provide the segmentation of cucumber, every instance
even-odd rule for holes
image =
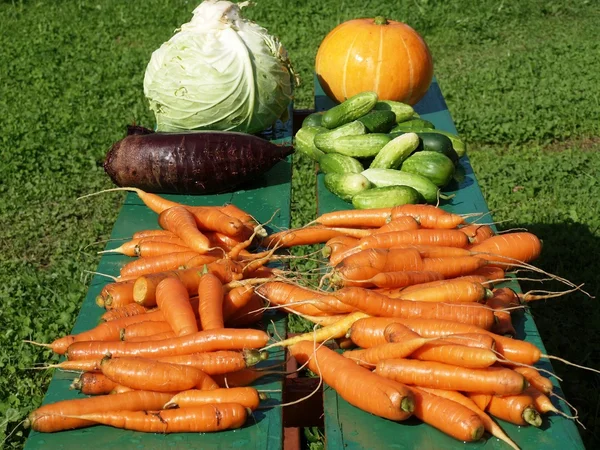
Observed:
[[[387,134],[377,133],[369,133],[371,134],[342,136],[332,142],[331,151],[356,158],[366,158],[375,156],[391,139]]]
[[[306,155],[317,162],[321,156],[325,154],[315,146],[314,140],[316,135],[328,129],[322,127],[304,126],[299,129],[294,137],[294,146],[295,150]]]
[[[421,175],[429,179],[439,187],[444,187],[452,180],[455,170],[454,164],[448,157],[441,153],[430,151],[422,151],[415,153],[406,159],[402,164],[401,171],[408,172]]]
[[[305,117],[305,118],[302,123],[302,127],[309,126],[321,126],[322,118],[324,111],[322,111],[318,112],[312,113]]]
[[[409,186],[418,191],[427,203],[436,204],[438,200],[438,195],[441,198],[448,198],[441,195],[438,187],[429,179],[421,175],[394,169],[387,169],[369,168],[361,173],[376,187],[395,186],[400,185]]]
[[[340,104],[333,107],[324,113],[322,118],[321,125],[329,129],[333,129],[355,120],[371,111],[377,102],[378,98],[376,93],[371,91],[364,91],[349,98]]]
[[[427,133],[433,133],[442,135],[451,140],[452,146],[459,158],[466,154],[466,144],[456,134],[450,133],[446,131],[437,129],[430,129],[425,128],[421,129],[415,129],[410,131],[418,133],[416,134]],[[392,136],[401,130],[394,131],[393,129],[389,132]],[[409,130],[404,130],[403,130],[405,132]]]
[[[326,188],[331,192],[342,199],[349,202],[356,194],[372,187],[372,185],[366,177],[359,173],[329,173],[324,176],[324,183]]]
[[[396,116],[394,112],[381,110],[373,110],[357,119],[359,121],[363,123],[368,132],[375,133],[386,133],[392,129],[396,123]]]
[[[406,133],[396,137],[386,144],[377,154],[369,166],[371,168],[377,168],[394,169],[399,168],[402,163],[412,152],[416,150],[420,142],[419,136],[414,133]]]
[[[417,134],[419,138],[419,145],[415,151],[434,151],[443,154],[451,159],[455,165],[458,161],[459,157],[453,147],[452,142],[448,137],[442,134],[433,132],[418,132]],[[390,133],[390,136],[394,138],[403,134],[404,133]]]
[[[317,134],[314,139],[314,143],[316,147],[324,152],[331,152],[335,151],[333,148],[334,143],[340,138],[346,136],[363,135],[367,132],[365,127],[360,121],[353,121],[332,130],[324,129],[325,131]]]
[[[407,204],[414,204],[419,203],[422,199],[421,195],[413,188],[409,186],[389,186],[385,187],[377,187],[365,190],[356,194],[352,199],[353,206],[357,209],[387,208]]]
[[[363,171],[364,167],[359,161],[352,157],[336,153],[329,153],[327,154],[323,154],[319,159],[319,168],[324,173],[359,173]]]
[[[420,118],[412,118],[412,119],[399,123],[389,132],[408,131],[413,131],[425,129],[436,129],[433,123],[424,119]]]
[[[401,102],[388,100],[381,100],[376,103],[374,107],[375,110],[379,110],[390,111],[394,112],[395,116],[395,121],[398,123],[403,122],[412,118],[415,113],[413,107],[407,104]]]

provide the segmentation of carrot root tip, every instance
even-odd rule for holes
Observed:
[[[414,401],[412,397],[404,397],[401,402],[400,404],[401,410],[407,412],[411,413],[414,411],[415,405]]]

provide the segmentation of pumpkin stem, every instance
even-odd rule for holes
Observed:
[[[389,24],[388,20],[384,17],[382,16],[376,16],[374,19],[374,24],[379,25],[385,25]]]

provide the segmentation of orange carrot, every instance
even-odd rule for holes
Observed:
[[[474,224],[471,224],[458,228],[458,229],[469,237],[471,245],[476,245],[491,237],[495,235],[495,233],[491,227],[487,225]]]
[[[162,410],[151,413],[144,411],[113,411],[75,416],[80,419],[118,428],[136,431],[166,434],[180,432],[212,432],[240,428],[246,421],[248,412],[244,406],[231,403],[223,403],[221,404],[210,404],[178,409]]]
[[[384,233],[410,230],[421,228],[417,220],[411,216],[398,216],[382,226],[371,231],[372,234],[379,234]]]
[[[104,286],[96,300],[98,306],[103,307],[109,310],[122,307],[134,302],[133,299],[133,289],[134,281],[121,281],[110,283]]]
[[[449,399],[466,407],[477,414],[481,420],[484,427],[490,434],[506,443],[515,450],[519,450],[519,447],[513,442],[493,419],[480,408],[469,398],[459,392],[427,388],[419,388],[420,391],[424,391],[430,394]]]
[[[515,232],[498,235],[485,240],[481,243],[472,247],[470,250],[478,255],[479,257],[502,267],[511,267],[522,262],[526,263],[530,262],[539,257],[542,247],[542,243],[536,235],[528,232]]]
[[[358,347],[364,348],[368,348],[384,344],[388,341],[385,336],[384,331],[389,325],[397,322],[397,319],[385,317],[369,317],[354,322],[346,334]]]
[[[188,365],[201,370],[209,375],[223,374],[240,370],[253,366],[263,360],[268,356],[265,352],[258,352],[254,350],[247,350],[242,352],[238,351],[219,351],[173,356],[168,356],[157,358],[158,361],[182,365]]]
[[[237,236],[243,231],[244,225],[241,220],[226,213],[221,208],[206,206],[187,206],[186,209],[191,213],[195,220],[197,228],[202,231],[212,231],[230,236]]]
[[[85,414],[105,412],[123,409],[134,411],[159,410],[171,398],[173,394],[144,391],[132,391],[126,393],[91,397],[79,399],[64,400],[44,405],[32,412],[26,421],[25,426],[29,426],[34,430],[41,432],[53,432],[70,429],[80,428],[93,425],[92,421],[71,417]]]
[[[166,278],[158,284],[156,291],[156,300],[158,306],[163,313],[166,321],[171,327],[177,336],[184,336],[198,332],[198,327],[187,288],[178,278]]]
[[[169,331],[164,331],[146,336],[138,336],[122,339],[128,342],[144,342],[157,341],[166,339],[170,339],[176,337],[176,333],[171,330]]]
[[[434,395],[413,386],[412,390],[415,400],[415,406],[414,415],[426,423],[436,428],[454,438],[461,441],[469,442],[473,442],[481,439],[485,430],[482,420],[474,411],[452,400]]]
[[[146,313],[148,309],[141,305],[137,303],[133,302],[128,304],[121,307],[112,309],[104,313],[101,317],[101,321],[106,322],[117,319],[127,317],[134,316]]]
[[[333,228],[320,225],[315,225],[281,231],[270,235],[263,239],[261,245],[266,248],[271,248],[275,247],[282,248],[286,248],[303,245],[312,245],[320,243],[324,243],[333,238],[339,236],[348,236],[356,238],[362,237],[368,235],[370,231],[350,228]]]
[[[541,414],[545,414],[551,412],[559,414],[564,414],[553,405],[549,397],[540,391],[530,385],[524,392],[524,394],[531,396],[534,405],[537,411]]]
[[[206,273],[200,277],[198,288],[199,306],[199,310],[201,326],[203,330],[208,330],[224,328],[223,307],[224,288],[222,283],[218,277],[211,273]]]
[[[527,382],[522,375],[510,369],[501,367],[490,367],[483,369],[465,368],[437,362],[406,359],[390,359],[378,363],[375,369],[376,373],[404,384],[450,390],[501,395],[513,395],[522,393],[527,386]]]
[[[171,231],[183,240],[189,248],[198,253],[203,254],[211,250],[210,243],[207,237],[198,229],[194,215],[189,210],[182,206],[177,206],[168,209],[160,213],[158,219],[159,225],[164,229]]]
[[[359,239],[354,238],[346,236],[336,236],[326,242],[321,252],[324,257],[327,258],[332,257],[334,254],[342,252],[352,247],[358,243]]]
[[[463,334],[454,334],[439,338],[423,346],[430,348],[437,346],[446,345],[450,344],[477,348],[495,352],[495,342],[491,336],[480,333],[465,333]],[[387,342],[401,342],[402,340],[414,338],[420,335],[400,323],[391,323],[383,328],[383,335]],[[497,361],[493,352],[494,358],[494,362]]]
[[[222,312],[223,320],[226,321],[236,312],[247,304],[251,299],[254,294],[254,286],[248,285],[235,287],[224,294]]]
[[[115,387],[117,383],[114,382],[101,373],[95,372],[86,372],[74,379],[73,383],[71,384],[70,389],[78,389],[82,394],[91,395],[109,394]]]
[[[141,242],[136,245],[136,256],[143,258],[153,258],[164,255],[174,253],[188,253],[192,252],[197,253],[187,246],[177,244],[169,242],[155,241],[147,241],[145,242]]]
[[[478,408],[484,411],[488,409],[487,408],[493,396],[493,395],[489,394],[473,393],[468,393],[468,398],[474,402]]]
[[[233,204],[230,203],[218,208],[223,212],[238,219],[243,223],[245,230],[246,235],[249,236],[253,233],[254,230],[257,230],[257,236],[266,237],[267,234],[264,228],[260,227],[260,223],[252,216],[245,211]]]
[[[373,316],[409,318],[416,317],[434,319],[444,319],[476,325],[488,330],[494,323],[494,317],[493,312],[487,309],[484,305],[468,302],[445,303],[435,302],[425,302],[396,299],[392,299],[384,295],[358,287],[350,287],[337,290],[331,295],[341,302]]]
[[[373,248],[361,251],[344,258],[336,267],[337,270],[347,267],[351,268],[355,267],[360,268],[373,268],[380,272],[390,272],[408,270],[420,270],[422,266],[422,259],[419,252],[413,248],[398,248],[386,249]]]
[[[463,217],[459,215],[447,212],[439,208],[432,205],[420,204],[409,204],[398,206],[392,209],[392,219],[394,220],[400,216],[407,215],[414,217],[423,228],[442,229],[452,229],[465,222],[464,221]]]
[[[241,327],[250,326],[255,324],[262,319],[264,312],[264,308],[265,306],[262,297],[256,294],[253,294],[249,302],[234,313],[227,319],[226,326],[233,327]]]
[[[530,385],[544,394],[549,395],[553,392],[554,387],[552,381],[548,378],[541,375],[535,368],[529,367],[520,366],[516,366],[512,369],[521,374],[526,378]]]
[[[157,255],[158,256],[140,258],[127,263],[120,269],[120,278],[134,278],[143,275],[171,270],[175,270],[185,265],[199,254],[195,252],[176,252]],[[217,256],[203,256],[205,263],[209,263],[217,259]]]
[[[336,227],[374,228],[384,226],[391,218],[391,208],[380,208],[376,209],[354,210],[344,210],[321,214],[315,221],[315,222],[325,226]]]
[[[492,296],[492,292],[483,287],[480,283],[476,283],[460,279],[451,279],[432,287],[428,286],[423,287],[415,286],[410,290],[399,293],[400,297],[405,300],[432,302],[479,302]]]
[[[157,236],[174,237],[175,235],[171,232],[167,230],[157,229],[153,230],[144,230],[136,232],[132,235],[132,239],[140,239],[152,236]]]
[[[352,360],[360,365],[370,369],[380,361],[387,359],[400,358],[404,358],[409,356],[416,350],[424,345],[429,340],[416,335],[418,337],[406,339],[400,342],[388,343],[376,346],[366,349],[360,349],[343,352],[343,356]]]
[[[303,314],[312,315],[329,315],[336,312],[334,308],[329,311],[324,311],[311,304],[306,303],[302,304],[294,305],[294,303],[313,301],[317,302],[325,295],[319,291],[311,290],[291,283],[275,281],[268,282],[256,287],[256,292],[264,298],[277,305],[286,305]]]
[[[487,406],[486,410],[490,415],[514,424],[523,426],[530,425],[537,427],[542,425],[542,419],[535,407],[534,401],[531,396],[525,393],[515,395],[509,395],[501,397],[494,395]]]
[[[489,281],[495,284],[499,282],[499,280],[505,280],[505,272],[502,268],[495,266],[487,265],[480,268],[472,272],[472,275],[485,277]]]
[[[472,256],[464,256],[462,257],[451,257],[429,258],[423,258],[423,270],[435,271],[443,275],[446,279],[458,277],[472,273],[487,264],[487,260]]]
[[[204,390],[189,390],[178,393],[164,405],[164,409],[179,408],[185,408],[208,404],[234,403],[239,404],[253,411],[257,409],[260,403],[260,397],[258,392],[255,388],[249,387],[240,387],[236,388],[218,388],[210,391]]]
[[[66,355],[71,360],[100,358],[109,353],[114,357],[133,356],[156,358],[160,357],[221,350],[238,350],[264,347],[269,339],[268,335],[263,331],[251,329],[225,329],[202,331],[189,335],[153,342],[139,342],[131,343],[124,341],[93,341],[75,342],[69,346]]]
[[[516,330],[515,330],[511,320],[511,314],[509,308],[519,305],[518,297],[510,288],[502,288],[493,290],[493,296],[486,301],[486,306],[494,310],[494,314],[496,318],[496,322],[492,328],[492,331],[497,334],[513,337],[516,337]]]
[[[132,257],[137,256],[136,251],[136,247],[142,239],[132,239],[113,249],[109,249],[98,252],[100,254],[112,253],[116,253]]]
[[[322,346],[315,349],[315,343],[308,341],[301,341],[289,347],[290,354],[301,364],[307,363],[309,369],[317,374],[343,398],[351,404],[372,414],[396,421],[401,421],[410,417],[414,408],[413,397],[410,390],[399,383],[391,383],[383,378],[345,358],[334,351]]]
[[[121,340],[130,341],[135,338],[145,338],[158,333],[171,332],[173,331],[171,325],[166,321],[144,321],[142,322],[137,322],[129,325],[121,329]]]
[[[444,339],[440,339],[439,341],[435,340],[427,343],[412,353],[408,358],[424,361],[430,361],[443,363],[461,367],[477,369],[483,369],[491,366],[497,362],[497,356],[492,350],[448,342]]]
[[[436,272],[419,270],[420,271],[407,271],[381,272],[370,278],[368,282],[377,287],[383,289],[379,292],[392,297],[398,297],[401,295],[391,295],[387,292],[400,292],[399,288],[403,288],[409,286],[418,286],[433,281],[443,280],[442,275]]]
[[[208,390],[218,388],[217,384],[205,373],[195,367],[168,363],[144,358],[126,357],[113,358],[104,357],[100,366],[103,374],[118,384],[138,390],[148,390],[158,392],[176,392],[194,388]]]

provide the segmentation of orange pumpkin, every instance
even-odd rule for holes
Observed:
[[[403,23],[386,19],[382,17],[349,20],[337,26],[324,38],[317,52],[315,70],[322,87],[329,97],[340,102],[362,91],[375,91],[381,100],[394,100],[414,105],[420,100],[429,87],[433,76],[433,64],[430,51],[422,37],[411,27]]]

